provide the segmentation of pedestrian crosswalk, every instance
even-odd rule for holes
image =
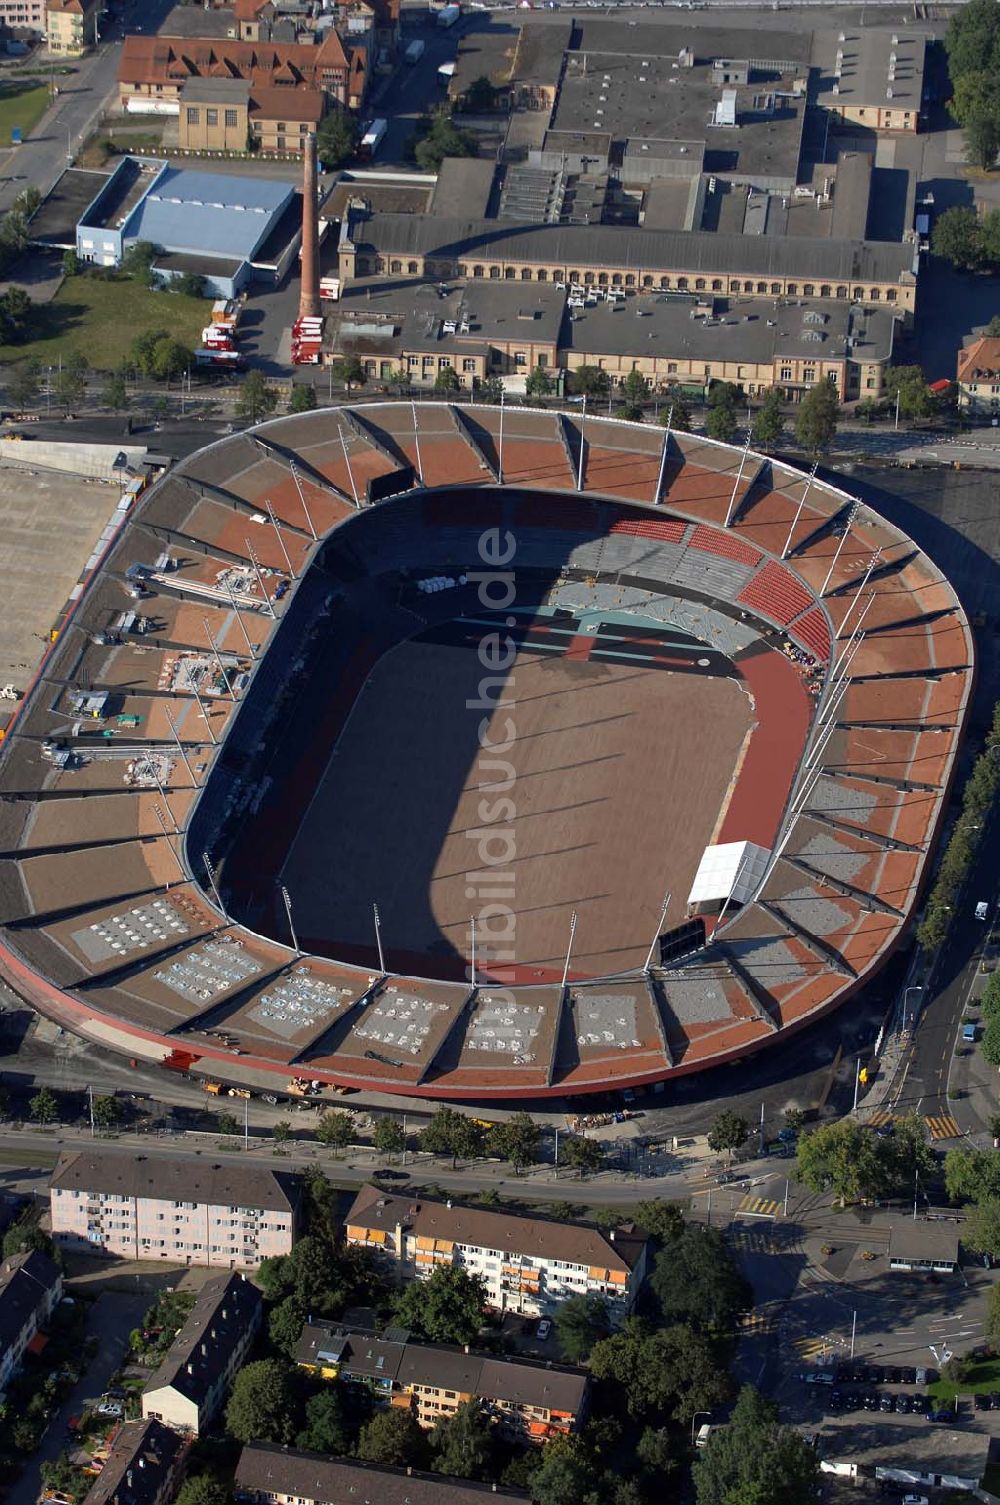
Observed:
[[[773,1217],[781,1215],[783,1206],[781,1201],[746,1194],[735,1209],[737,1213],[755,1214],[759,1216]]]
[[[793,1340],[793,1346],[803,1360],[816,1360],[823,1356],[828,1356],[830,1349],[830,1343],[827,1338],[820,1336],[806,1336]]]
[[[958,1138],[961,1134],[960,1128],[954,1116],[947,1114],[941,1115],[927,1116],[925,1121],[930,1132],[932,1139],[939,1140],[943,1139]]]
[[[774,1330],[775,1321],[773,1311],[764,1308],[751,1310],[743,1315],[740,1322],[741,1334],[746,1336],[767,1334]]]
[[[894,1116],[891,1110],[887,1108],[881,1108],[873,1111],[867,1121],[869,1126],[873,1128],[878,1128],[892,1121]]]
[[[781,1245],[772,1233],[759,1230],[747,1225],[734,1225],[729,1231],[729,1240],[732,1248],[745,1253],[776,1253],[781,1251]]]

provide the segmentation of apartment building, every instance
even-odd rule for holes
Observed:
[[[956,382],[958,390],[958,406],[971,415],[1000,417],[1000,338],[983,336],[976,339],[958,353],[956,368]]]
[[[305,1324],[295,1353],[298,1367],[323,1379],[337,1379],[369,1394],[379,1404],[411,1409],[422,1427],[429,1428],[443,1416],[451,1415],[465,1402],[478,1399],[498,1431],[509,1440],[538,1443],[579,1430],[587,1411],[589,1377],[585,1370],[523,1359],[501,1358],[451,1346],[411,1342],[405,1333],[389,1328],[383,1336],[333,1323]]]
[[[61,1271],[47,1256],[37,1251],[28,1251],[4,1260],[0,1267],[0,1398],[42,1329],[46,1326],[63,1292],[63,1279]]]
[[[99,1476],[85,1495],[82,1505],[168,1505],[174,1498],[181,1482],[188,1446],[187,1439],[155,1420],[137,1420],[120,1426]]]
[[[496,1309],[538,1317],[572,1295],[596,1295],[606,1301],[613,1322],[620,1322],[631,1311],[648,1265],[648,1239],[631,1225],[609,1230],[451,1203],[384,1193],[369,1185],[360,1191],[345,1219],[346,1242],[381,1253],[401,1280],[427,1278],[438,1265],[457,1265],[483,1278],[488,1303]]]
[[[101,0],[47,0],[47,49],[50,53],[71,57],[80,57],[97,41]]]
[[[30,32],[40,36],[46,29],[46,0],[0,0],[0,23],[15,33]]]
[[[239,78],[191,78],[184,84],[179,96],[178,143],[182,149],[200,151],[245,152],[251,144],[263,154],[301,153],[307,133],[316,130],[325,113],[327,96],[318,88],[287,89],[275,86],[260,86]]]
[[[155,1419],[189,1435],[198,1436],[217,1415],[238,1369],[243,1365],[261,1324],[263,1309],[261,1293],[243,1274],[218,1275],[204,1284],[188,1318],[156,1374],[145,1384],[141,1400],[143,1417]]]
[[[408,1468],[390,1468],[269,1444],[253,1443],[243,1448],[235,1473],[234,1490],[237,1498],[253,1505],[530,1505],[527,1492],[421,1472]]]
[[[128,35],[123,44],[118,77],[121,110],[130,113],[179,114],[182,91],[191,79],[237,79],[259,90],[278,89],[290,100],[295,94],[319,91],[344,108],[350,100],[352,66],[337,30],[330,27],[318,45],[294,43],[262,43],[225,39]]]
[[[77,1251],[97,1252],[128,1259],[159,1259],[176,1264],[255,1269],[263,1259],[289,1253],[297,1235],[301,1185],[295,1175],[236,1164],[186,1162],[100,1151],[64,1154],[50,1181],[51,1234],[61,1246]]]
[[[888,304],[911,313],[915,310],[916,280],[914,247],[898,243],[653,229],[612,225],[518,224],[503,220],[475,220],[353,209],[340,227],[339,275],[344,286],[360,277],[413,277],[428,281],[454,278],[571,284],[636,293],[691,291],[766,299],[797,297]]]

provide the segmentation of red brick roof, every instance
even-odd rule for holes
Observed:
[[[292,91],[282,87],[260,87],[253,85],[249,110],[251,119],[285,120],[318,124],[324,116],[324,101],[320,89],[303,88]]]
[[[256,83],[321,84],[328,69],[347,70],[347,59],[340,37],[331,27],[320,46],[193,38],[130,36],[125,39],[119,70],[119,82],[133,85],[182,82],[189,77],[224,77],[241,78]]]
[[[956,379],[960,382],[971,380],[974,371],[988,371],[995,372],[1000,370],[1000,337],[984,337],[979,338],[959,352],[957,362]]]

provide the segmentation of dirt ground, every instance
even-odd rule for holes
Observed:
[[[478,953],[517,967],[522,981],[561,974],[572,911],[578,913],[572,975],[597,975],[643,963],[666,891],[673,893],[666,925],[680,923],[695,870],[721,819],[753,711],[739,681],[522,650],[484,699],[481,682],[489,678],[475,650],[411,641],[380,659],[357,701],[290,851],[281,879],[293,894],[301,940],[319,951],[373,941],[372,903],[377,901],[388,966],[426,976],[452,976],[470,948],[469,915],[478,914]],[[483,734],[497,748],[490,753],[479,745]]]

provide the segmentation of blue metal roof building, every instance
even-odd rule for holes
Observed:
[[[281,220],[289,216],[296,190],[290,183],[177,168],[161,161],[127,157],[121,162],[84,213],[77,227],[77,254],[82,258],[108,267],[119,264],[126,249],[139,240],[151,243],[162,251],[154,269],[165,278],[192,271],[204,277],[206,293],[214,297],[231,297],[252,279],[254,258]]]

